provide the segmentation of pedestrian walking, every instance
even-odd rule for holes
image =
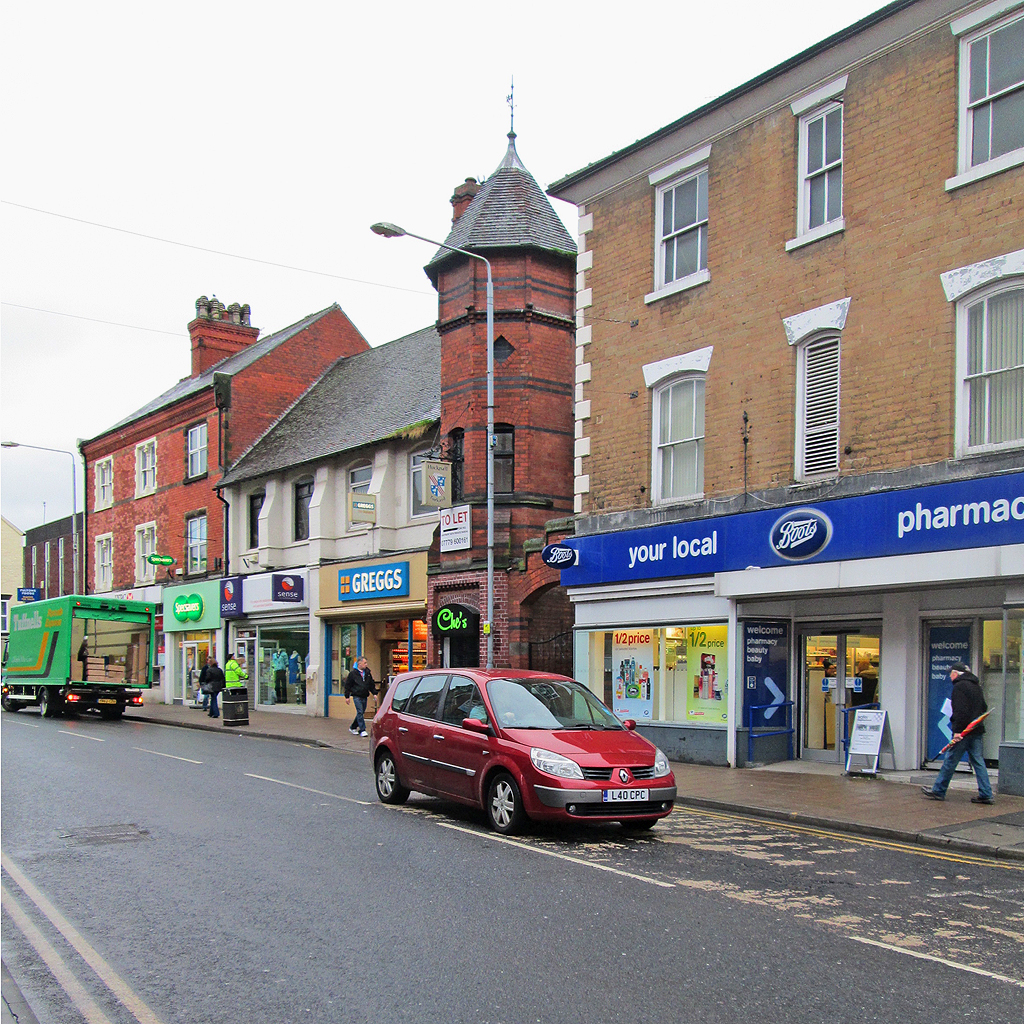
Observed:
[[[345,681],[345,695],[346,703],[354,703],[355,709],[355,718],[349,729],[354,735],[367,736],[364,715],[368,698],[371,693],[376,693],[376,685],[369,670],[366,657],[361,655],[357,660],[356,666],[352,669]]]
[[[206,688],[204,692],[208,695],[209,705],[208,715],[212,718],[220,717],[218,702],[220,692],[225,688],[226,682],[225,672],[219,666],[215,659],[209,659],[205,667],[206,679],[205,684]]]
[[[980,723],[965,734],[968,725],[987,711],[987,705],[978,679],[964,662],[958,662],[950,668],[950,677],[954,685],[951,697],[952,710],[950,725],[953,731],[952,743],[945,752],[943,764],[932,787],[922,787],[923,792],[929,799],[944,800],[948,786],[958,764],[965,753],[974,772],[979,794],[971,799],[971,803],[990,804],[994,802],[992,789],[983,755],[983,744],[984,724]]]
[[[207,685],[209,670],[212,660],[209,656],[201,671],[198,679],[200,692],[202,696],[202,709],[208,711],[210,703],[210,691]]]

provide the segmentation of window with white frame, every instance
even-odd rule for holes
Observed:
[[[113,503],[113,461],[112,456],[98,461],[95,465],[95,510],[109,508]]]
[[[189,479],[207,475],[207,423],[203,422],[189,427],[187,431],[187,474]]]
[[[0,602],[0,630],[5,634],[9,631],[9,618],[10,598],[3,598]]]
[[[995,171],[1024,162],[1024,10],[1019,9],[1008,17],[962,36],[960,46],[960,142],[959,171],[969,176],[977,168]]]
[[[366,464],[353,467],[349,470],[348,477],[348,485],[350,493],[368,493],[372,476],[372,466],[368,463]]]
[[[156,491],[156,439],[154,438],[140,444],[136,447],[136,498]]]
[[[65,590],[64,586],[65,574],[65,538],[62,537],[58,539],[58,596],[64,596]]]
[[[840,344],[838,334],[812,337],[797,349],[797,390],[795,475],[798,481],[835,474],[839,467]]]
[[[959,388],[957,407],[959,453],[968,453],[1016,447],[1024,445],[1024,278],[1018,277],[964,298],[957,310],[957,357]]]
[[[411,511],[411,516],[419,516],[436,512],[436,508],[424,503],[426,481],[425,474],[425,463],[431,457],[428,451],[412,454],[410,463]]]
[[[294,519],[293,528],[295,541],[301,541],[308,540],[310,535],[310,506],[315,486],[314,480],[310,478],[296,482],[294,489]]]
[[[656,503],[698,497],[703,493],[705,376],[701,374],[668,381],[653,392],[653,445],[654,459],[652,471],[653,499]]]
[[[800,233],[805,234],[839,221],[842,217],[843,161],[843,107],[841,102],[833,102],[801,118],[799,135],[800,185]]]
[[[51,559],[51,546],[50,541],[46,541],[44,545],[44,573],[43,577],[44,583],[44,596],[49,599],[50,593]]]
[[[659,187],[657,193],[657,230],[658,246],[656,287],[661,290],[675,283],[698,282],[697,276],[707,269],[708,231],[708,168],[704,166],[689,172],[686,176]]]
[[[151,554],[157,554],[156,522],[150,522],[136,527],[135,536],[135,578],[137,582],[148,582],[155,579],[155,566],[149,563],[148,559]]]
[[[186,521],[186,573],[192,575],[206,572],[207,566],[207,518],[205,514],[190,517]]]
[[[249,549],[254,550],[259,548],[259,520],[266,495],[264,490],[249,495],[248,502],[248,523]]]
[[[113,538],[111,533],[95,538],[95,588],[97,592],[104,592],[112,589],[113,558]]]

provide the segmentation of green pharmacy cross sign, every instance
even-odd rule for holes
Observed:
[[[204,610],[204,602],[200,595],[194,593],[187,595],[182,595],[175,598],[173,604],[173,615],[179,622],[197,621],[202,618]]]
[[[147,562],[152,565],[157,566],[168,566],[173,565],[176,561],[173,556],[154,554],[147,555]]]

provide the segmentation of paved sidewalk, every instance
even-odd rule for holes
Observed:
[[[944,802],[930,801],[920,793],[920,785],[931,785],[936,773],[925,771],[898,772],[884,771],[876,778],[846,776],[839,766],[800,761],[771,766],[739,770],[702,765],[674,764],[679,804],[758,815],[762,817],[911,843],[951,848],[978,854],[1024,859],[1024,797],[998,796],[993,806],[973,805],[969,798],[977,793],[973,775],[956,774]],[[223,719],[213,720],[197,708],[147,702],[142,709],[126,711],[126,719],[324,746],[366,756],[369,742],[348,732],[349,718],[313,718],[295,706],[249,710],[249,726],[224,726]]]

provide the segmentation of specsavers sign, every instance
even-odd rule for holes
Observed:
[[[163,596],[163,613],[166,632],[190,632],[217,629],[221,626],[220,607],[220,580],[198,582],[180,587],[165,588]]]

